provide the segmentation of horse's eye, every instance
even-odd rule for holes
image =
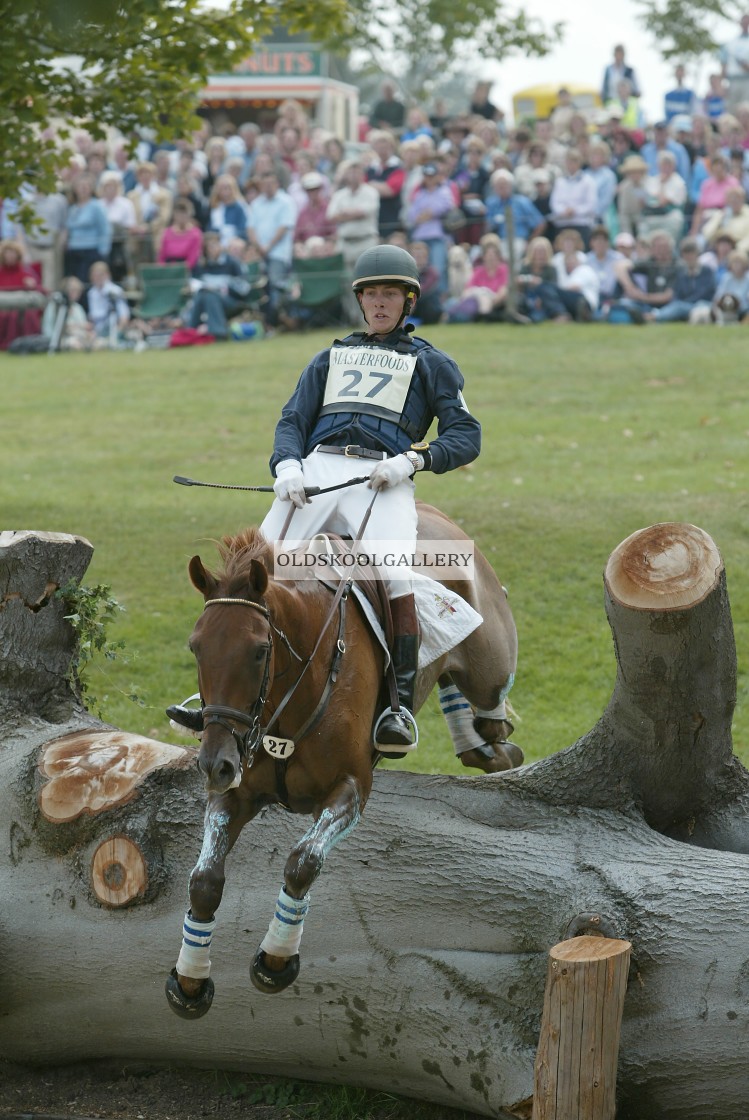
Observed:
[[[266,659],[268,652],[268,645],[262,646],[257,649],[255,654],[255,658],[257,662],[262,662]]]

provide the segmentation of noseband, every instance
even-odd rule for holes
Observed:
[[[266,700],[270,676],[270,668],[273,645],[272,632],[269,627],[268,640],[268,647],[259,694],[249,713],[223,705],[205,705],[202,710],[204,727],[212,723],[220,724],[233,736],[241,758],[252,760],[258,748],[261,729],[260,717]],[[269,610],[262,604],[244,598],[217,598],[205,601],[204,609],[214,604],[225,604],[244,605],[261,613],[270,622]],[[246,725],[247,729],[242,735],[227,719]]]

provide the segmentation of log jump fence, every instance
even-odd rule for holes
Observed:
[[[595,726],[573,745],[505,774],[458,777],[380,771],[363,821],[333,853],[316,887],[315,908],[305,929],[305,969],[298,981],[273,1000],[252,989],[247,972],[300,824],[278,808],[265,809],[230,854],[231,872],[211,953],[217,993],[210,1015],[194,1024],[171,1015],[162,993],[185,911],[188,877],[201,844],[204,793],[192,746],[157,741],[102,724],[86,710],[69,679],[76,638],[55,590],[86,573],[94,548],[81,537],[39,532],[0,532],[0,813],[5,839],[0,848],[3,1009],[0,1018],[0,1051],[8,1062],[56,1064],[102,1059],[202,1066],[356,1084],[493,1116],[559,1120],[746,1120],[749,1085],[746,1040],[749,1029],[749,774],[732,753],[731,724],[737,693],[736,655],[724,563],[712,538],[694,525],[667,523],[639,530],[615,548],[603,574],[604,604],[613,637],[611,700]],[[569,924],[575,914],[607,915],[596,927]],[[631,951],[638,979],[627,984]]]

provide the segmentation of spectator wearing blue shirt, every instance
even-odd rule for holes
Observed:
[[[260,180],[261,193],[250,203],[247,221],[247,238],[260,255],[268,282],[267,293],[266,318],[271,326],[277,326],[280,301],[291,272],[293,249],[293,237],[296,221],[296,208],[290,195],[280,187],[278,175],[273,169],[262,172]]]
[[[714,122],[726,112],[727,108],[726,88],[724,79],[721,73],[710,74],[708,91],[703,101],[703,111],[710,121]]]
[[[424,136],[433,137],[433,131],[429,123],[428,118],[423,110],[417,106],[408,110],[405,127],[400,136],[400,142]]]
[[[208,227],[211,231],[219,233],[224,249],[234,237],[239,237],[247,241],[247,211],[242,201],[237,181],[233,175],[224,173],[216,178],[209,200],[209,223]]]
[[[599,298],[601,304],[611,301],[618,292],[619,284],[614,264],[624,259],[623,254],[611,247],[609,232],[605,225],[601,225],[592,230],[590,238],[591,249],[587,254],[587,262],[597,275],[599,282]]]
[[[736,313],[739,320],[749,324],[749,259],[746,254],[735,249],[728,254],[727,260],[728,270],[718,282],[715,294],[712,315],[718,322],[722,322],[721,313],[725,311],[724,297],[728,296],[733,298],[737,304]]]
[[[69,276],[74,275],[84,282],[88,282],[91,266],[97,261],[107,259],[111,250],[112,230],[106,211],[99,199],[93,197],[94,185],[92,177],[81,173],[72,184],[74,200],[67,213],[65,228],[62,233],[62,242],[64,246],[64,275]]]
[[[514,261],[520,261],[530,240],[541,235],[546,227],[546,220],[532,201],[526,196],[515,192],[515,175],[503,167],[493,173],[490,181],[491,189],[486,206],[486,221],[488,230],[497,234],[500,238],[504,255],[508,258],[512,250]],[[507,214],[509,208],[512,216],[512,246],[508,246]]]
[[[685,182],[689,182],[691,170],[690,158],[686,148],[680,143],[669,136],[669,127],[666,121],[659,121],[653,127],[653,138],[644,144],[639,153],[648,165],[648,175],[654,176],[658,175],[658,154],[665,150],[670,151],[676,159],[676,170]]]
[[[617,189],[617,176],[610,166],[611,158],[611,151],[608,145],[602,141],[598,141],[590,145],[588,152],[588,173],[595,182],[598,200],[596,214],[597,222],[607,225],[612,207],[614,203]]]
[[[686,74],[686,70],[683,64],[678,64],[675,68],[676,87],[665,94],[664,103],[664,114],[666,121],[670,123],[676,115],[685,114],[690,116],[698,110],[698,100],[695,91],[685,86],[684,82]]]

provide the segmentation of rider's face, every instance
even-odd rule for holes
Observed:
[[[396,285],[386,284],[374,284],[363,289],[361,295],[361,304],[362,312],[367,323],[373,333],[385,335],[394,330],[398,325],[403,315],[405,295],[403,289]]]

